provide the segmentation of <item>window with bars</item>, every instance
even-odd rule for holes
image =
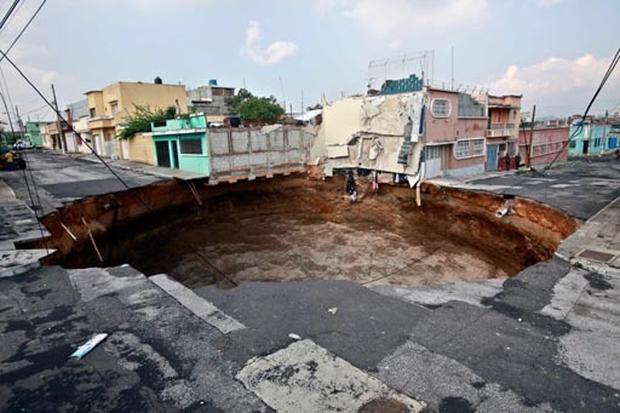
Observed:
[[[202,144],[200,139],[182,139],[180,142],[180,154],[202,154]]]
[[[450,115],[451,109],[450,101],[446,99],[439,99],[437,98],[432,100],[431,106],[431,110],[433,117],[438,118],[445,118]]]
[[[437,146],[427,146],[425,156],[426,154],[426,160],[431,160],[440,159],[441,155],[441,148]]]
[[[454,147],[454,157],[457,159],[463,159],[467,158],[480,156],[484,155],[484,145],[485,141],[483,137],[478,139],[462,140],[457,141]]]

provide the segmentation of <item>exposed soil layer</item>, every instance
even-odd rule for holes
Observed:
[[[382,186],[379,194],[365,196],[363,178],[359,182],[363,190],[360,202],[352,204],[343,197],[343,180],[336,178],[326,181],[318,181],[298,176],[265,181],[242,182],[214,187],[197,186],[204,205],[200,208],[191,205],[192,196],[183,183],[144,190],[129,197],[121,193],[110,198],[100,197],[69,205],[46,222],[60,251],[57,258],[66,267],[101,265],[106,266],[128,263],[147,274],[167,273],[192,288],[216,283],[227,288],[248,281],[281,281],[315,279],[345,279],[367,284],[421,285],[448,282],[456,279],[473,280],[513,276],[528,265],[550,258],[561,239],[576,230],[576,222],[557,210],[533,202],[518,199],[507,201],[495,195],[424,186],[422,207],[415,206],[415,192],[407,187]],[[99,262],[78,218],[87,215],[105,262]],[[72,242],[59,227],[61,221],[78,233],[79,242]],[[160,198],[174,199],[178,207],[164,210],[158,208]],[[497,219],[495,211],[507,205],[513,213]],[[151,204],[147,211],[139,211],[146,204]]]

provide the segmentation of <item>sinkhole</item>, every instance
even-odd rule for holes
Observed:
[[[340,176],[324,180],[315,180],[302,175],[211,186],[195,183],[202,205],[197,204],[196,198],[182,181],[154,189],[144,188],[75,202],[47,219],[46,224],[59,251],[55,260],[65,267],[113,266],[127,263],[147,275],[166,273],[191,288],[214,284],[226,288],[253,281],[281,282],[319,279],[348,280],[367,285],[381,284],[415,286],[450,282],[455,280],[476,281],[514,276],[525,267],[550,258],[561,240],[576,229],[577,223],[561,211],[532,201],[503,198],[497,195],[424,185],[422,189],[422,205],[418,207],[415,201],[415,191],[406,186],[382,185],[377,194],[372,193],[369,182],[359,177],[360,201],[352,204],[344,195],[344,180]],[[93,247],[80,222],[86,216],[104,262],[98,259]],[[61,222],[78,234],[78,241],[72,241],[60,227]],[[147,212],[141,204],[151,204]]]

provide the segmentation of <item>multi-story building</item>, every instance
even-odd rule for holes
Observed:
[[[202,113],[207,116],[208,122],[222,122],[225,116],[229,115],[230,111],[226,103],[226,99],[234,95],[235,88],[219,86],[216,79],[211,79],[208,85],[195,88],[188,91],[187,95],[189,110],[192,113]]]
[[[89,114],[88,127],[94,143],[95,151],[104,156],[120,156],[122,145],[115,139],[118,133],[122,129],[124,121],[133,114],[138,106],[148,107],[152,110],[174,107],[178,114],[187,113],[187,97],[184,85],[163,84],[158,77],[154,83],[130,82],[117,82],[107,86],[100,90],[93,90],[86,92]]]
[[[424,91],[427,109],[425,115],[424,136],[426,168],[426,178],[442,176],[460,176],[480,174],[485,171],[485,161],[486,145],[485,134],[487,130],[488,120],[487,112],[484,102],[467,94],[455,91],[426,87]]]
[[[488,115],[488,126],[485,134],[486,138],[486,171],[493,171],[499,169],[507,169],[511,167],[505,159],[514,159],[518,152],[519,122],[520,124],[521,95],[509,95],[499,96],[487,95],[486,100]]]
[[[42,146],[48,149],[64,151],[64,146],[57,120],[43,124],[40,129],[42,140]]]
[[[87,145],[92,146],[92,138],[88,124],[89,116],[88,99],[83,99],[68,105],[67,112],[68,116],[71,120],[72,130],[66,133],[66,138],[68,141],[73,141],[77,152],[87,153],[91,152]],[[73,132],[74,130],[77,134]]]
[[[490,170],[512,167],[518,150],[518,129],[521,95],[495,96],[484,95],[476,96],[467,93],[424,85],[422,80],[414,76],[405,79],[386,81],[380,90],[370,90],[368,96],[353,96],[331,103],[323,102],[322,122],[312,156],[326,156],[326,174],[335,168],[361,168],[411,177],[411,184],[421,172],[427,178],[447,176],[463,176],[480,174]]]
[[[570,133],[569,154],[574,156],[593,155],[604,153],[609,150],[608,134],[612,129],[611,125],[606,124],[602,120],[598,120],[593,118],[589,118],[584,121],[580,119],[573,121],[570,128]]]

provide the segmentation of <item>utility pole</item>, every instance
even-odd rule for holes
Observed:
[[[55,89],[53,84],[51,84],[51,88],[53,97],[53,102],[55,110],[57,114],[57,127],[62,140],[61,144],[63,152],[63,153],[67,153],[67,149],[66,138],[62,127],[62,123],[59,110],[58,107],[57,99]]]
[[[526,165],[528,169],[531,168],[531,154],[532,150],[533,138],[535,119],[536,109],[536,105],[533,105],[531,124],[530,132],[530,136],[528,145],[526,146],[527,152],[527,160]]]
[[[304,98],[303,89],[301,92],[301,111],[300,111],[302,118],[304,114]]]
[[[5,108],[8,120],[9,125],[12,135],[13,139],[15,139],[15,133],[8,106],[3,94],[1,93],[0,92],[0,97]]]
[[[21,118],[19,112],[17,104],[15,107],[15,111],[17,119],[19,129],[22,140],[25,140],[25,134],[24,125]]]

